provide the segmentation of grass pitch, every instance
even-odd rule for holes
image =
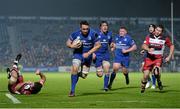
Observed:
[[[98,78],[95,73],[90,73],[86,79],[84,80],[80,78],[76,88],[76,97],[67,97],[70,90],[70,73],[45,73],[46,77],[47,77],[47,81],[39,94],[26,96],[27,95],[12,95],[22,102],[19,104],[14,104],[10,99],[5,96],[6,93],[9,93],[7,89],[7,78],[5,73],[0,72],[0,108],[127,108],[125,107],[134,108],[171,108],[180,107],[180,73],[162,73],[162,80],[164,87],[163,91],[159,91],[159,88],[153,89],[147,89],[142,95],[140,92],[140,81],[142,77],[142,73],[130,73],[130,84],[128,85],[125,84],[125,80],[123,74],[118,73],[115,80],[111,91],[105,92],[102,90],[103,86],[103,78]],[[36,81],[40,78],[33,73],[23,73],[25,81]]]

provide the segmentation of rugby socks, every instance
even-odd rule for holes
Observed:
[[[78,75],[76,74],[71,74],[71,92],[75,92],[75,88],[78,80]]]
[[[111,73],[110,81],[109,85],[113,85],[112,84],[116,76],[116,73],[114,72]]]
[[[156,80],[155,75],[152,75],[152,85],[156,85]]]
[[[104,89],[108,89],[109,76],[109,74],[105,74],[104,79]]]
[[[124,74],[126,81],[127,86],[129,83],[129,73],[125,74]]]

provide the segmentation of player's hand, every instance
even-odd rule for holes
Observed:
[[[90,54],[87,52],[85,53],[83,53],[83,57],[85,58],[89,58],[88,57]]]
[[[154,51],[154,48],[151,48],[147,51],[150,53]]]
[[[77,44],[72,43],[71,48],[72,48],[76,49],[81,47],[81,43],[77,43]]]
[[[145,52],[145,50],[141,50],[140,53],[141,54],[143,55]]]
[[[116,45],[113,43],[110,44],[111,51],[114,51]]]
[[[128,53],[128,51],[124,49],[122,49],[122,53]]]
[[[170,61],[171,57],[169,56],[165,58],[165,62],[168,63]]]
[[[41,72],[38,68],[35,73],[36,75],[40,75]]]

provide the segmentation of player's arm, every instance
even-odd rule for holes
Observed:
[[[174,53],[174,45],[171,45],[170,48],[169,55],[168,56],[169,60],[167,60],[167,62],[171,59]]]
[[[143,43],[141,48],[146,51],[150,52],[154,51],[154,48],[150,48],[149,45],[149,37],[146,37],[145,41],[143,42],[145,43]]]
[[[123,49],[122,52],[125,53],[131,52],[136,50],[137,48],[136,44],[133,45],[128,49],[127,50]]]
[[[165,44],[170,48],[168,57],[166,57],[165,61],[168,62],[169,62],[172,57],[174,53],[174,46],[171,42],[169,38],[166,38],[166,43]]]
[[[40,80],[39,82],[43,85],[44,84],[46,80],[46,77],[38,68],[35,73],[37,74],[35,75],[39,75],[41,79]]]
[[[113,41],[110,45],[111,51],[114,51],[116,46],[114,42]]]
[[[101,45],[100,41],[97,41],[92,49],[82,55],[84,56],[82,57],[86,58],[93,53],[98,50],[101,46]]]
[[[10,79],[9,80],[9,84],[11,85],[16,83],[17,81],[18,76],[16,71],[14,70],[12,70]]]
[[[74,48],[72,49],[79,47],[71,42],[74,42],[72,41],[71,41],[69,38],[66,43],[66,46],[70,48]]]

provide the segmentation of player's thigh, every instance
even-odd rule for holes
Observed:
[[[151,71],[153,69],[153,65],[155,63],[149,58],[145,58],[144,62],[143,71],[147,70]]]
[[[161,73],[162,59],[156,59],[154,62],[153,69],[154,70],[152,70],[155,75],[159,75]]]
[[[72,69],[71,70],[72,74],[77,74],[79,69],[81,65],[81,60],[79,59],[73,59],[72,62]]]

